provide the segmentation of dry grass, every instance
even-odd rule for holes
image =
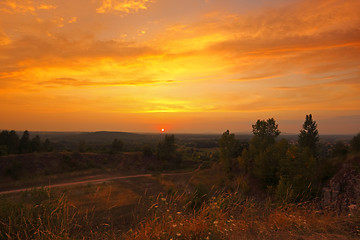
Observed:
[[[226,194],[222,193],[212,197],[197,210],[191,208],[192,203],[186,194],[164,197],[160,194],[151,204],[147,203],[143,203],[147,208],[147,214],[136,228],[129,231],[123,235],[124,239],[290,239],[360,239],[359,231],[360,217],[359,213],[353,216],[339,216],[316,210],[313,205],[309,204],[307,206],[289,205],[278,207],[268,206],[256,203],[249,199],[244,199],[235,193]]]
[[[72,195],[68,202],[66,195],[53,193],[45,190],[39,190],[28,192],[16,197],[0,197],[0,239],[147,239],[271,239],[315,239],[322,239],[326,240],[335,239],[360,239],[360,212],[355,212],[351,215],[337,215],[332,212],[319,211],[313,203],[300,205],[292,204],[277,206],[270,202],[260,203],[248,198],[238,192],[214,192],[206,196],[185,192],[165,195],[145,196],[140,199],[135,207],[122,209],[119,204],[129,204],[120,193],[126,194],[128,190],[124,186],[110,185],[87,186],[82,189],[83,199],[86,195],[89,199],[85,205],[75,206],[82,203],[70,201],[77,195]],[[129,213],[125,219],[120,215],[124,213]],[[199,200],[201,204],[194,204]]]

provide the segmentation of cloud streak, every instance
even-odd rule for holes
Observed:
[[[19,13],[24,14],[28,13],[32,14],[36,14],[37,11],[42,10],[47,10],[56,9],[56,6],[49,3],[40,3],[36,1],[30,0],[4,0],[0,2],[0,12],[10,13],[11,14],[15,14]]]
[[[122,14],[126,13],[126,14],[148,9],[149,5],[155,1],[153,0],[102,0],[102,5],[98,8],[96,10],[97,13],[104,13],[113,12],[117,13],[117,12]]]

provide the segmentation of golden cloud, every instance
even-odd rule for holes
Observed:
[[[36,3],[35,1],[31,0],[4,0],[0,2],[0,12],[11,13],[9,14],[22,13],[29,13],[33,14],[38,10],[45,10],[56,9],[56,6],[51,4],[41,3]]]
[[[137,12],[141,10],[145,10],[149,7],[147,6],[155,1],[153,0],[102,0],[102,4],[100,7],[96,9],[97,13],[117,12],[126,13]]]
[[[41,85],[50,86],[50,87],[59,86],[70,86],[74,87],[89,86],[97,87],[102,86],[113,86],[134,85],[145,85],[163,83],[171,83],[175,81],[171,80],[154,80],[150,78],[146,78],[138,79],[130,81],[104,81],[104,82],[85,80],[81,80],[73,78],[68,78],[64,77],[62,78],[56,78],[48,81],[40,82]]]

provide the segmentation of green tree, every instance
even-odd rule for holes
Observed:
[[[252,126],[253,130],[252,131],[254,135],[263,138],[267,138],[274,139],[278,136],[279,136],[281,132],[278,129],[278,125],[274,119],[275,118],[270,118],[267,120],[257,120],[257,122],[253,125]]]
[[[220,161],[222,162],[224,169],[225,170],[229,172],[235,168],[237,163],[236,158],[239,155],[240,147],[239,141],[236,139],[234,133],[230,134],[229,130],[227,130],[227,131],[223,133],[219,141],[220,151]]]
[[[355,136],[354,136],[350,142],[351,150],[352,151],[355,153],[360,153],[360,133],[359,133]]]
[[[310,115],[306,115],[306,118],[303,124],[303,128],[298,136],[298,143],[301,149],[303,149],[308,148],[314,157],[318,155],[318,148],[319,136],[317,128],[317,124],[316,121],[313,121],[311,113]]]
[[[308,148],[304,149],[299,149],[299,147],[294,145],[288,145],[288,147],[285,156],[280,158],[279,167],[277,174],[279,177],[279,181],[275,190],[275,197],[280,201],[284,201],[288,202],[305,200],[312,196],[316,193],[316,159],[312,156],[310,151]]]
[[[278,178],[277,174],[279,162],[280,162],[279,158],[283,155],[283,152],[286,152],[287,143],[282,142],[276,145],[276,139],[281,133],[276,122],[274,118],[270,118],[266,120],[259,120],[253,125],[252,125],[254,137],[250,141],[248,150],[244,150],[241,157],[238,159],[241,165],[245,167],[247,171],[260,180],[261,180],[264,186],[273,186],[277,184]]]
[[[266,150],[266,148],[275,143],[276,138],[281,134],[280,130],[279,132],[278,125],[274,119],[275,118],[270,118],[267,120],[257,120],[257,122],[253,125],[252,126],[252,131],[254,135],[253,139],[252,139],[250,144],[252,144],[255,148],[257,152],[262,152]]]

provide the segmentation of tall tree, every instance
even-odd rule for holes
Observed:
[[[257,120],[257,122],[253,125],[252,126],[253,130],[252,131],[255,136],[262,137],[269,137],[274,139],[278,136],[279,136],[281,132],[278,129],[278,124],[276,124],[276,122],[274,118],[270,118],[265,121],[266,120]]]
[[[220,151],[220,159],[223,164],[223,166],[226,171],[230,171],[233,169],[236,162],[236,157],[239,155],[240,147],[239,141],[236,139],[234,134],[230,134],[229,130],[228,130],[222,134],[222,136],[219,141]]]
[[[298,136],[298,143],[300,148],[303,149],[308,148],[312,154],[313,156],[317,156],[318,152],[317,153],[318,149],[319,136],[317,128],[317,123],[313,119],[311,114],[309,114],[308,116],[307,114],[303,124],[303,128]]]
[[[19,141],[20,143],[19,137],[15,131],[13,130],[9,132],[8,136],[7,145],[7,149],[9,154],[15,154],[19,153]]]
[[[252,125],[254,137],[251,141],[251,142],[256,149],[260,152],[265,151],[267,147],[275,143],[275,139],[279,136],[281,132],[278,128],[278,124],[276,124],[276,122],[274,118],[270,118],[266,120],[257,120],[257,122],[253,125]]]
[[[254,137],[251,140],[249,146],[249,151],[244,153],[242,157],[249,171],[263,182],[264,186],[272,185],[276,184],[276,173],[278,166],[279,159],[278,158],[278,149],[276,145],[276,139],[281,133],[276,122],[274,118],[270,118],[266,120],[259,120],[253,125],[252,125]]]
[[[30,135],[28,131],[26,130],[25,130],[20,140],[19,151],[21,153],[29,153],[30,151],[31,146]]]

